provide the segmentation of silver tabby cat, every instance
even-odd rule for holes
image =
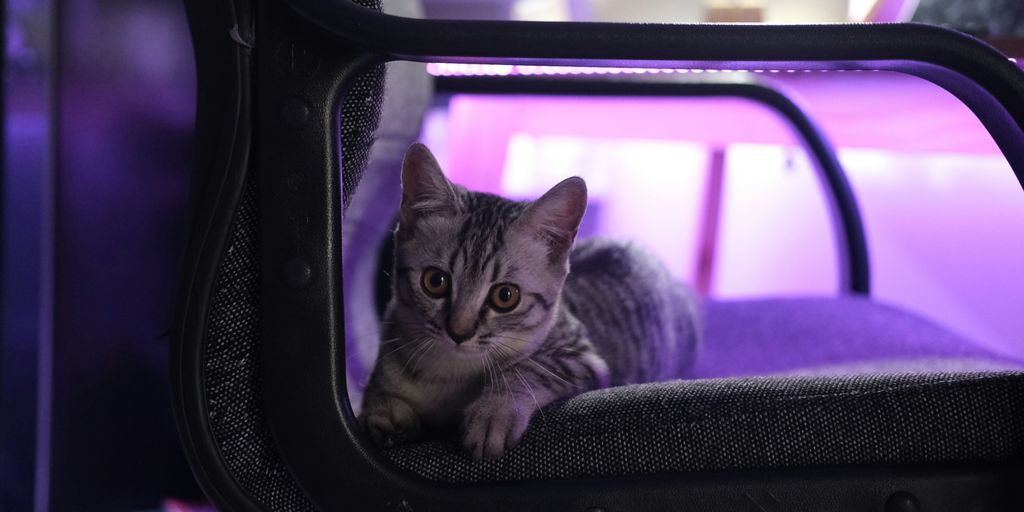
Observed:
[[[361,419],[373,439],[384,447],[417,439],[425,435],[459,431],[462,444],[475,458],[497,458],[519,442],[533,414],[547,404],[590,390],[613,385],[683,377],[696,355],[700,334],[698,299],[653,257],[631,245],[606,241],[586,241],[572,246],[587,203],[586,184],[578,176],[564,180],[534,202],[516,202],[490,194],[471,192],[448,181],[427,147],[417,144],[408,149],[402,168],[403,195],[395,241],[394,291],[383,318],[381,350],[365,392]]]

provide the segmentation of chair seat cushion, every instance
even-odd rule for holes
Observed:
[[[751,377],[667,382],[625,386],[586,393],[538,413],[519,446],[495,461],[474,461],[460,451],[455,440],[426,442],[389,449],[384,454],[396,465],[429,480],[447,482],[489,482],[596,476],[624,476],[732,470],[937,463],[985,463],[1014,461],[1024,459],[1024,371],[977,373],[770,377]]]
[[[705,343],[695,369],[695,377],[723,377],[788,373],[825,374],[906,371],[979,370],[1022,366],[1019,362],[992,353],[977,343],[923,318],[898,308],[861,297],[848,296],[835,298],[781,298],[746,300],[710,301],[706,303]]]
[[[850,465],[1005,462],[1024,458],[1024,371],[1019,363],[994,355],[966,339],[917,316],[866,299],[850,297],[835,299],[781,299],[708,302],[705,346],[696,367],[697,379],[635,385],[588,392],[536,414],[520,446],[496,461],[473,461],[459,449],[456,439],[426,442],[389,449],[384,453],[394,464],[430,480],[448,482],[490,482],[595,476],[623,476],[750,469],[779,469]]]

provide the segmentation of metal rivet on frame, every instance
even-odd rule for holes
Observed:
[[[921,508],[917,498],[911,493],[904,491],[898,491],[889,496],[885,503],[884,512],[920,512]]]
[[[293,288],[302,288],[310,282],[312,275],[312,269],[309,264],[300,258],[296,257],[287,261],[284,267],[284,279],[286,284]]]
[[[302,99],[295,97],[289,97],[283,102],[281,114],[282,120],[286,127],[295,129],[302,128],[308,123],[310,115],[310,108],[307,102]]]

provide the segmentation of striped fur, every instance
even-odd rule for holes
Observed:
[[[699,341],[698,303],[690,291],[672,278],[657,260],[634,246],[603,240],[572,243],[586,204],[586,187],[578,177],[561,182],[535,202],[514,202],[489,194],[471,192],[448,182],[425,146],[413,145],[403,163],[403,200],[395,236],[395,267],[392,298],[385,312],[379,356],[364,395],[362,419],[373,439],[384,446],[459,430],[464,447],[476,458],[496,458],[518,443],[534,412],[550,403],[588,390],[618,384],[681,377],[692,362]],[[504,283],[518,286],[521,301],[513,310],[503,312],[487,303],[492,286]],[[423,283],[425,269],[436,268],[450,275],[450,286],[445,294],[433,297]]]

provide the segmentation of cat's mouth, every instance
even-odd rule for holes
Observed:
[[[473,354],[477,354],[488,350],[488,342],[475,338],[459,343],[452,343],[454,350],[459,353]]]

